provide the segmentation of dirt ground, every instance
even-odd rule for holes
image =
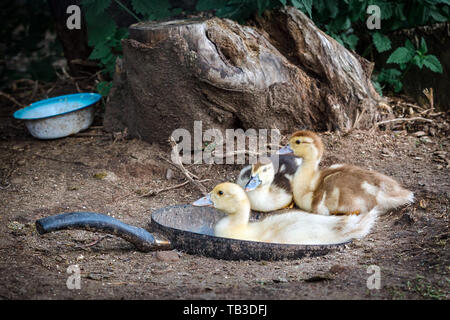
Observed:
[[[200,193],[189,185],[148,197],[141,196],[152,190],[158,190],[184,182],[183,176],[175,170],[168,180],[167,170],[170,166],[158,158],[158,153],[167,156],[167,151],[139,140],[116,139],[95,126],[82,134],[57,140],[43,141],[32,138],[22,123],[11,119],[11,108],[2,107],[0,114],[0,299],[315,299],[449,299],[449,253],[448,246],[449,224],[449,141],[447,136],[437,135],[422,139],[404,131],[353,131],[349,134],[321,133],[327,149],[323,164],[350,163],[377,170],[395,178],[415,193],[416,202],[412,205],[382,215],[373,230],[366,238],[353,242],[346,249],[320,257],[286,261],[226,261],[174,251],[170,254],[137,252],[132,245],[116,237],[82,231],[62,231],[40,236],[33,225],[36,219],[63,212],[76,211],[92,211],[108,214],[130,224],[145,227],[153,210],[170,205],[189,203],[198,198]],[[187,168],[202,179],[212,179],[203,184],[209,189],[219,182],[236,179],[240,166],[222,165],[192,165]],[[68,266],[76,264],[81,268],[81,290],[69,290],[66,285]],[[379,266],[381,271],[381,288],[369,290],[367,284],[369,265]]]

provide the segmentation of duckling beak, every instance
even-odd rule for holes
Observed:
[[[244,188],[246,192],[254,190],[260,185],[261,185],[262,181],[260,179],[258,174],[254,175],[256,176],[252,176]]]
[[[211,199],[210,194],[207,194],[206,196],[199,199],[192,203],[192,205],[197,206],[213,206],[213,203]]]
[[[289,154],[294,153],[293,149],[289,146],[291,145],[287,145],[282,148],[278,150],[277,154],[281,155],[285,154]]]

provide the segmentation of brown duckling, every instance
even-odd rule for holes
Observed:
[[[293,194],[296,205],[300,208],[309,212],[327,215],[344,215],[366,213],[376,207],[380,213],[414,201],[414,196],[412,192],[403,188],[393,179],[380,173],[355,166],[337,164],[325,169],[319,169],[319,163],[324,151],[323,143],[318,135],[310,131],[298,131],[293,133],[289,141],[289,145],[280,150],[280,154],[292,152],[297,156],[303,158],[303,163],[295,175],[293,182]]]

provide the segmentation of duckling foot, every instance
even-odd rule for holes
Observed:
[[[293,200],[291,203],[284,207],[282,208],[285,209],[292,209],[293,208],[295,203],[294,202]]]
[[[342,212],[336,211],[330,212],[330,215],[335,215],[339,216],[346,215],[359,215],[360,213],[360,211],[358,210],[354,211],[348,212]]]

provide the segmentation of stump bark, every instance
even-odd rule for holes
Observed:
[[[215,18],[206,20],[181,20],[157,23],[147,22],[131,25],[129,39],[123,40],[123,61],[117,65],[114,83],[109,103],[106,108],[104,123],[106,129],[112,131],[123,130],[126,126],[130,134],[151,142],[166,143],[173,130],[180,128],[192,130],[194,121],[202,120],[203,130],[210,128],[278,129],[283,133],[289,133],[296,129],[329,130],[344,130],[357,126],[364,128],[378,120],[377,104],[383,100],[373,88],[370,79],[373,66],[369,62],[346,49],[315,26],[303,13],[292,7],[287,7],[258,18],[252,27],[241,25],[231,20]]]

